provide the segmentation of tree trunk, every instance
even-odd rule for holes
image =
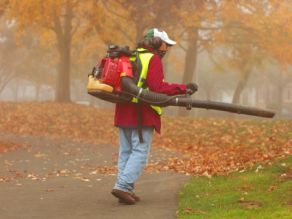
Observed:
[[[58,69],[58,72],[56,88],[56,95],[55,100],[58,102],[69,102],[70,100],[70,76],[71,54],[71,44],[72,34],[71,36],[72,25],[71,23],[73,14],[72,13],[72,9],[69,2],[67,2],[65,15],[64,18],[64,28],[62,28],[61,23],[61,21],[56,17],[55,19],[57,39],[58,39],[58,50],[60,57]]]
[[[65,44],[64,47],[59,49],[60,57],[60,61],[58,71],[57,81],[56,92],[56,101],[59,102],[69,102],[70,100],[70,48],[68,48]]]
[[[168,80],[169,68],[169,52],[167,52],[163,58],[162,63],[163,61],[163,68],[164,78],[166,82]]]
[[[283,71],[279,72],[279,80],[277,84],[277,96],[276,101],[277,107],[276,109],[277,113],[277,117],[280,118],[282,117],[283,100],[283,93],[284,89],[283,89],[285,86],[285,81],[283,75]]]
[[[193,78],[196,78],[195,72],[197,61],[197,43],[198,31],[197,29],[195,30],[190,30],[188,33],[188,45],[186,53],[183,80],[182,82],[185,83],[193,82]]]
[[[35,99],[36,101],[40,101],[40,95],[41,85],[38,83],[36,83],[35,86]]]
[[[283,90],[284,90],[282,85],[280,82],[279,85],[276,87],[278,88],[277,95],[277,117],[280,118],[282,117],[283,100]]]
[[[182,83],[185,84],[187,83],[194,82],[193,78],[197,79],[196,78],[196,74],[195,73],[197,61],[197,51],[198,51],[197,47],[198,29],[189,29],[188,32],[188,44],[186,52],[185,63],[183,78]],[[179,116],[187,116],[189,113],[189,111],[186,112],[186,109],[182,108],[179,108],[178,113]]]
[[[232,103],[237,104],[240,102],[240,96],[247,83],[248,79],[250,75],[250,71],[248,70],[243,70],[242,75],[241,73],[241,77],[238,83],[233,96]]]
[[[18,102],[18,93],[20,85],[19,80],[18,78],[15,78],[12,82],[10,86],[9,87],[10,91],[11,89],[12,99],[14,102]]]

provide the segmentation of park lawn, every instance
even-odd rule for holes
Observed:
[[[285,219],[292,218],[292,156],[284,159],[280,159],[270,166],[255,165],[254,169],[241,173],[239,172],[231,174],[228,176],[215,176],[211,178],[203,177],[193,177],[182,189],[180,193],[179,208],[177,212],[179,219],[200,218],[221,219],[256,218],[267,219],[278,218]]]

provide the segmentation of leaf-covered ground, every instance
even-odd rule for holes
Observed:
[[[256,163],[268,163],[279,157],[284,157],[292,154],[292,120],[267,120],[219,119],[200,119],[169,117],[164,116],[162,120],[162,135],[154,135],[153,148],[171,152],[161,160],[152,161],[148,165],[147,170],[152,171],[173,170],[184,173],[210,176],[214,174],[224,175],[234,171],[243,171],[251,167]],[[54,138],[70,138],[77,141],[88,143],[117,145],[117,129],[113,127],[113,110],[97,109],[93,107],[77,105],[78,104],[65,104],[46,102],[48,103],[0,103],[0,132],[7,133],[12,133],[23,136],[27,136],[31,135],[36,136],[42,135]],[[17,149],[20,146],[13,143],[0,141],[0,152]],[[113,171],[113,167],[106,167],[102,168]]]

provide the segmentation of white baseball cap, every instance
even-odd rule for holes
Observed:
[[[160,31],[156,28],[153,28],[148,30],[145,37],[148,38],[158,37],[167,44],[171,46],[175,45],[176,43],[175,41],[171,40],[168,36],[168,34],[164,31]]]

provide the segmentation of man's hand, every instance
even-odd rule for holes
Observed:
[[[191,95],[197,91],[198,89],[198,85],[194,83],[190,83],[186,84],[187,89],[186,92],[187,94]]]

